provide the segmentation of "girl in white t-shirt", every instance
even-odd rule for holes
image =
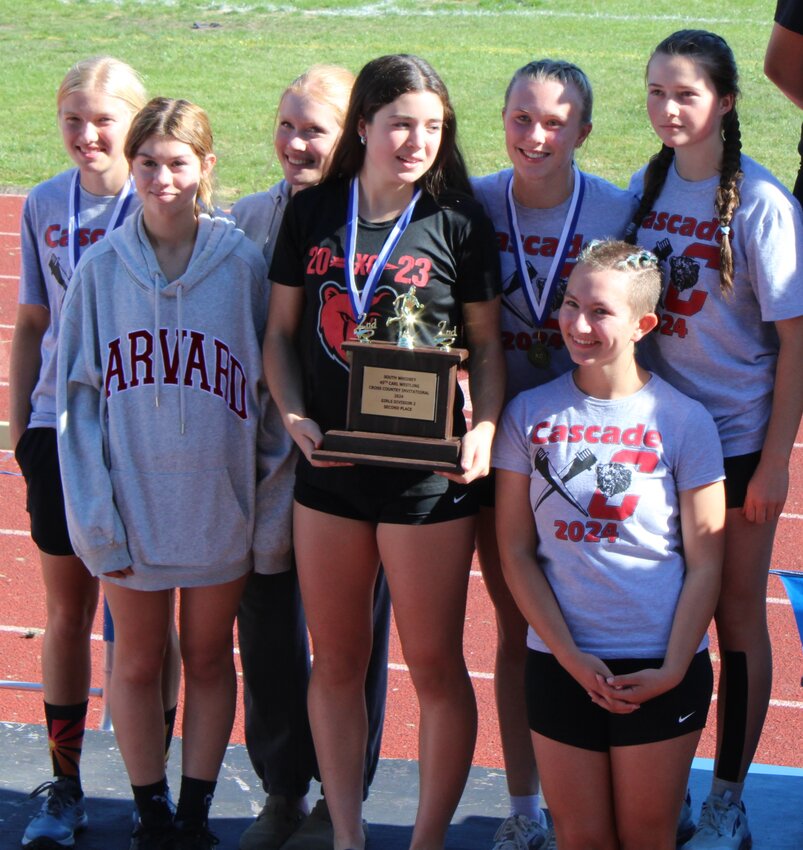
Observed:
[[[636,848],[673,850],[685,782],[707,713],[713,678],[705,640],[719,589],[725,515],[721,457],[714,423],[700,404],[684,396],[636,363],[634,345],[655,327],[660,280],[656,257],[618,241],[586,247],[570,276],[559,315],[560,328],[576,369],[545,385],[521,393],[506,408],[494,446],[497,532],[504,573],[516,602],[529,623],[526,685],[528,714],[541,779],[561,850]]]
[[[663,147],[630,185],[642,198],[631,228],[633,239],[659,255],[665,275],[659,331],[643,346],[644,364],[708,408],[717,424],[725,458],[727,508],[726,545],[722,589],[715,617],[722,661],[718,703],[717,755],[712,790],[704,805],[696,834],[687,848],[749,847],[750,834],[741,797],[745,776],[758,744],[771,692],[772,660],[766,617],[767,578],[776,526],[787,495],[790,456],[803,410],[803,383],[798,372],[803,358],[803,288],[799,282],[803,240],[800,205],[768,171],[742,153],[737,109],[738,75],[733,54],[723,39],[711,32],[687,30],[672,34],[656,47],[647,67],[648,114]]]

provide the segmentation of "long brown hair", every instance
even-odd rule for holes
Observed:
[[[720,288],[724,294],[729,294],[733,287],[733,258],[730,234],[730,226],[733,215],[740,202],[739,183],[743,175],[741,168],[741,137],[739,120],[735,104],[740,93],[737,69],[733,52],[721,36],[702,30],[681,30],[672,34],[657,46],[650,59],[657,54],[689,57],[704,70],[720,98],[733,95],[734,107],[723,116],[721,129],[724,147],[720,170],[720,179],[715,198],[715,207],[721,231],[720,252]],[[642,199],[626,234],[627,241],[635,243],[637,230],[659,196],[674,157],[674,149],[664,144],[660,151],[651,158],[645,172]]]
[[[360,120],[370,123],[378,110],[408,92],[429,91],[437,95],[442,102],[444,115],[441,143],[433,165],[420,181],[424,189],[435,197],[447,189],[471,193],[470,185],[464,160],[457,143],[457,124],[455,114],[444,83],[431,66],[421,58],[405,54],[395,54],[380,57],[367,63],[360,72],[353,87],[341,137],[333,153],[326,179],[351,178],[357,175],[364,163],[365,147],[360,143],[358,128]]]

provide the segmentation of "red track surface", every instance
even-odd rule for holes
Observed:
[[[28,537],[28,519],[24,507],[24,487],[12,455],[0,452],[0,474],[0,492],[0,678],[38,682],[42,629],[45,623],[45,607],[36,549]],[[756,762],[803,768],[803,703],[801,647],[792,611],[778,578],[770,577],[768,612],[774,650],[774,680],[772,700]],[[473,680],[479,706],[480,729],[474,760],[479,766],[503,767],[493,696],[493,664],[496,635],[493,612],[475,562],[469,592],[465,639],[466,658]],[[0,195],[0,420],[8,419],[8,356],[13,328],[19,273],[19,215],[22,197]],[[391,664],[383,758],[416,758],[418,721],[415,697],[394,630],[390,655]],[[790,495],[776,541],[773,566],[778,569],[803,570],[803,428],[793,455]],[[0,688],[0,720],[33,723],[42,723],[41,694]],[[99,637],[93,644],[94,669],[93,686],[102,687],[102,643]],[[702,757],[714,757],[713,725],[708,726],[697,753]],[[101,713],[101,700],[93,699],[90,704],[90,725],[97,726]],[[232,738],[234,742],[243,743],[243,717],[239,710]],[[715,638],[712,645],[715,666],[719,663]],[[100,615],[94,633],[101,635]]]

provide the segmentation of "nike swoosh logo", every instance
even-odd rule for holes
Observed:
[[[695,712],[696,711],[692,711],[692,712],[684,716],[679,716],[678,719],[678,723],[681,724],[683,723],[691,717]]]
[[[454,504],[458,504],[460,502],[465,498],[467,494],[465,493],[459,496],[453,497],[453,502]]]

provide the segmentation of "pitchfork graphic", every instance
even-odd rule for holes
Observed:
[[[587,512],[574,497],[565,486],[566,482],[592,467],[597,461],[596,457],[590,449],[583,449],[579,451],[563,475],[559,475],[554,469],[544,448],[539,448],[536,454],[534,465],[548,483],[540,495],[535,505],[534,510],[550,495],[556,491],[580,511],[584,516],[588,516]]]

